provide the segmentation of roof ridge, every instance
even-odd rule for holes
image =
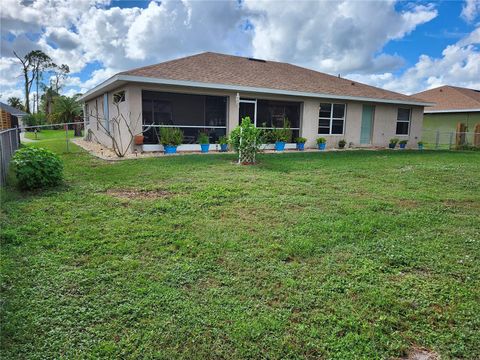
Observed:
[[[464,88],[455,86],[450,86],[450,87],[463,96],[468,98],[480,104],[480,91],[478,97],[477,99],[468,92],[475,92],[479,90],[477,90],[468,88]]]
[[[206,54],[211,52],[205,51],[207,52],[203,52],[190,55],[179,58],[172,59],[157,63],[130,69],[118,73],[115,75],[126,74],[133,71],[148,69],[157,66],[161,64],[165,64],[194,57],[195,57]]]

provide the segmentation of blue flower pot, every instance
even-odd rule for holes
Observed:
[[[394,149],[396,145],[395,143],[389,143],[389,149]]]
[[[228,149],[228,144],[220,144],[220,151],[222,152],[226,152]]]
[[[275,141],[275,150],[278,151],[284,151],[285,147],[285,145],[286,143],[281,141],[277,141],[276,143]]]
[[[400,144],[399,143],[400,149],[405,149],[406,145],[407,144]]]
[[[164,153],[167,154],[175,154],[177,151],[177,146],[171,145],[165,145],[164,148]]]
[[[319,144],[318,145],[318,149],[321,150],[325,150],[326,146],[326,143],[321,143]]]
[[[201,152],[204,153],[208,153],[210,144],[200,144],[201,148]]]
[[[302,151],[304,150],[305,144],[306,143],[297,143],[296,146],[297,150]]]
[[[418,150],[423,150],[424,149],[424,145],[422,144],[418,144]]]

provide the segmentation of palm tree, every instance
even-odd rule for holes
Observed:
[[[24,111],[24,107],[20,99],[21,98],[15,97],[11,97],[7,99],[8,106],[9,105],[19,110],[20,110]]]
[[[64,96],[59,96],[54,99],[52,112],[55,116],[56,120],[64,123],[73,122],[81,115],[82,109],[80,104],[77,100],[77,96],[72,97]],[[81,136],[81,130],[80,126],[75,126],[75,136]]]

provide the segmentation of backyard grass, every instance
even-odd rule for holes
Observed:
[[[232,359],[248,358],[369,359],[393,359],[407,356],[412,349],[425,349],[444,358],[480,359],[480,152],[357,151],[264,155],[257,166],[233,165],[234,155],[195,155],[110,162],[98,160],[81,151],[65,154],[61,140],[38,142],[60,153],[65,163],[65,186],[50,191],[22,194],[10,187],[2,192],[1,237],[1,359],[87,358]]]
[[[25,138],[32,140],[54,140],[63,139],[65,142],[66,136],[66,132],[63,130],[57,130],[43,129],[35,133],[35,132],[30,131],[26,131],[25,134]],[[68,138],[73,140],[74,136],[74,130],[68,130]]]

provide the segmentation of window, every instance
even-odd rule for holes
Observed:
[[[109,117],[108,98],[108,93],[105,93],[103,97],[103,109],[104,123],[104,127],[107,132],[110,130],[109,127]]]
[[[409,135],[410,120],[411,114],[411,109],[407,108],[398,108],[397,116],[396,131],[396,135]]]
[[[333,135],[340,135],[344,133],[345,115],[346,104],[341,104],[321,103],[319,111],[319,117],[318,134]]]
[[[153,144],[158,143],[158,127],[177,127],[183,130],[185,143],[196,143],[199,132],[207,132],[212,143],[218,141],[219,137],[226,135],[227,101],[227,97],[216,96],[198,95],[162,92],[142,91],[142,104],[143,126],[148,129],[144,134],[146,144]]]
[[[241,99],[240,102],[240,112],[239,110],[240,119],[246,116],[250,116],[251,120],[255,123],[256,127],[264,129],[280,128],[284,126],[284,120],[288,119],[292,132],[292,138],[295,138],[299,136],[300,124],[300,107],[301,103],[297,102],[277,101],[269,100]]]
[[[113,96],[113,100],[114,104],[117,104],[125,101],[125,91],[119,91],[121,92],[114,93]]]

